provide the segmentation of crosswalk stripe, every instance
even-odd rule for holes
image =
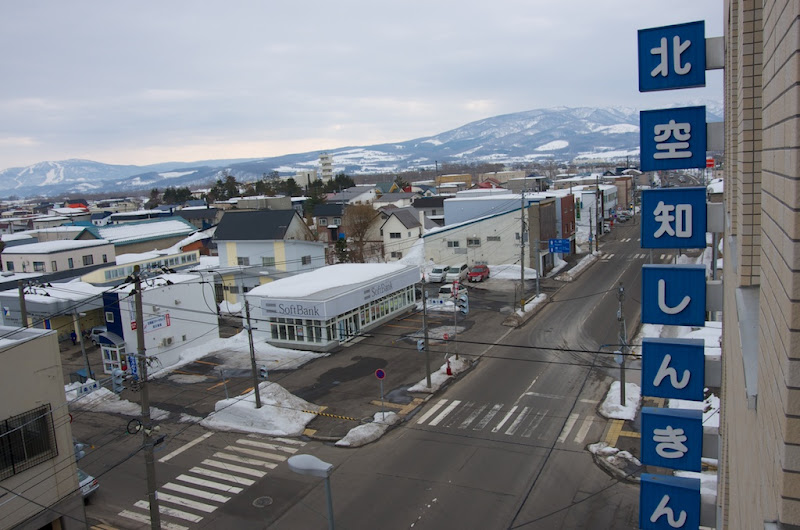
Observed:
[[[162,489],[167,489],[173,491],[198,497],[211,501],[223,503],[227,502],[231,497],[221,495],[205,491],[168,482],[162,486]]]
[[[237,494],[244,490],[242,488],[228,485],[195,477],[188,475],[182,474],[175,478],[177,480],[197,485],[215,489],[233,494]]]
[[[575,438],[574,437],[574,442],[578,444],[582,444],[588,432],[592,425],[593,421],[593,417],[588,416],[584,420]]]
[[[446,399],[442,399],[435,404],[422,416],[417,420],[416,424],[421,424],[423,423],[443,406],[448,400]]]
[[[225,450],[229,450],[234,451],[248,455],[256,457],[260,457],[278,461],[280,462],[284,461],[288,458],[282,455],[278,455],[271,453],[256,450],[243,447],[231,446],[226,446]]]
[[[278,441],[290,445],[294,445],[305,446],[306,442],[299,440],[278,437],[276,438],[272,438],[273,441]],[[251,434],[247,437],[258,437],[258,435]]]
[[[493,418],[502,408],[503,404],[495,404],[490,411],[486,415],[473,429],[477,431],[482,430]]]
[[[493,434],[501,430],[503,426],[514,413],[518,407],[515,405],[509,410],[499,424],[495,426],[492,430]]]
[[[461,402],[460,400],[454,400],[435,418],[427,425],[431,426],[435,426],[439,424],[452,410],[456,408]]]
[[[472,412],[462,423],[459,427],[459,429],[466,429],[485,409],[489,404],[485,404],[480,407]]]
[[[206,512],[211,513],[217,509],[217,506],[186,499],[182,497],[164,493],[159,491],[158,496],[159,503],[166,502]]]
[[[292,447],[286,447],[278,445],[246,439],[240,439],[235,443],[256,447],[278,451],[286,452],[292,454],[296,453],[299,449]]]
[[[255,469],[251,469],[245,467],[218,461],[206,459],[207,460],[203,460],[202,464],[226,470],[227,471],[233,471],[260,478],[266,475],[266,472]]]
[[[578,418],[580,414],[576,413],[572,413],[567,420],[558,439],[558,443],[564,443],[569,434]]]
[[[505,432],[504,434],[509,435],[513,435],[516,431],[530,409],[530,407],[524,407],[523,409],[511,425]]]
[[[273,469],[278,465],[271,463],[262,461],[250,458],[241,457],[237,455],[233,455],[225,453],[218,452],[214,453],[213,457],[231,461],[239,463],[246,464],[254,466],[261,466],[266,467],[269,469]]]
[[[117,515],[119,515],[128,519],[143,523],[149,526],[151,522],[149,515],[139,514],[141,513],[124,510]],[[167,522],[161,521],[161,527],[165,530],[189,530],[189,528],[184,526]],[[149,510],[149,506],[145,501],[140,501],[147,505],[147,509]]]
[[[527,429],[523,432],[522,437],[528,438],[532,435],[535,430],[539,426],[546,415],[550,411],[546,410],[544,412],[540,411],[537,412],[533,420]]]
[[[192,467],[189,472],[209,477],[228,481],[239,485],[250,486],[256,482],[253,480],[237,476],[197,467]]]
[[[159,512],[165,515],[186,520],[192,522],[197,523],[201,521],[204,517],[165,506],[159,504]],[[144,500],[135,502],[134,506],[144,509],[149,510],[149,503]],[[148,522],[149,524],[149,517]]]

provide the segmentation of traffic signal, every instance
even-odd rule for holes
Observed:
[[[259,376],[262,380],[266,380],[268,377],[268,371],[266,367],[266,366],[261,365],[260,367],[259,365]]]
[[[418,339],[417,344],[417,348],[419,352],[424,351],[424,347],[425,343],[424,339]]]
[[[115,368],[112,372],[111,376],[112,384],[112,388],[113,392],[120,394],[124,388],[123,382],[124,382],[124,373],[120,368]]]
[[[469,313],[469,300],[468,295],[465,293],[458,296],[457,302],[457,306],[460,312],[466,315]]]

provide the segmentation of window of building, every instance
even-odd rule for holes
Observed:
[[[249,257],[238,257],[237,260],[237,265],[242,266],[250,266]]]
[[[478,247],[482,244],[479,238],[468,238],[467,241],[467,247]]]
[[[488,241],[486,242],[497,242],[501,241],[501,240],[500,236],[487,236],[486,240]]]
[[[52,262],[51,260],[51,272],[57,272],[57,262],[53,260]]]
[[[68,267],[69,269],[73,269],[74,267],[74,263],[73,258],[68,258]]]
[[[399,259],[402,258],[402,252],[393,251],[392,253],[391,251],[391,258],[395,259]]]
[[[311,256],[309,255],[305,256],[302,256],[301,260],[301,264],[304,265],[310,265],[311,263]]]
[[[0,479],[4,479],[31,468],[56,456],[57,450],[50,404],[46,404],[28,412],[0,421],[0,438],[3,442],[0,451]]]
[[[102,259],[103,263],[107,263],[108,261],[107,255],[106,254],[102,254]]]
[[[390,235],[390,239],[400,239],[401,237],[401,233],[397,232],[393,232],[388,235]]]
[[[457,248],[460,246],[459,241],[447,241],[447,247],[450,248]]]
[[[319,219],[318,217],[318,222],[319,226],[327,226],[328,224],[328,222],[327,217],[320,217]]]
[[[341,226],[342,222],[340,217],[335,217],[334,220],[334,224],[338,226]]]
[[[45,264],[44,262],[34,261],[33,263],[33,267],[35,272],[44,272],[45,270]]]
[[[86,255],[82,256],[82,261],[84,266],[89,266],[93,264],[93,256],[91,255]]]
[[[9,271],[14,271],[14,262],[10,261],[7,261],[6,264],[6,270]]]
[[[231,285],[229,288],[229,292],[232,294],[238,294],[239,292],[239,287],[236,285]]]
[[[114,321],[114,313],[109,311],[105,312],[105,321],[108,323],[113,323]]]
[[[265,267],[274,267],[275,265],[275,258],[273,257],[262,257],[262,266]]]

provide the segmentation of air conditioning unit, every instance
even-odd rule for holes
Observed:
[[[172,345],[173,341],[173,337],[164,337],[162,341],[162,346],[168,346]]]

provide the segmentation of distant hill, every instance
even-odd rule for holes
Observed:
[[[626,156],[639,157],[638,109],[629,108],[559,107],[526,111],[483,119],[437,135],[398,143],[347,147],[326,151],[333,155],[335,171],[354,175],[372,173],[392,173],[431,167],[435,164],[484,162],[509,164],[551,159],[558,161],[623,160]],[[299,170],[318,168],[319,151],[257,159],[214,160],[191,162],[168,162],[145,166],[104,164],[87,160],[70,160],[39,163],[31,166],[0,171],[0,186],[6,196],[53,196],[65,194],[87,194],[107,191],[124,193],[171,186],[192,187],[209,184],[227,172],[241,181],[252,181],[274,171],[288,176]],[[692,104],[706,104],[709,121],[722,121],[723,108],[720,103],[707,101]]]

